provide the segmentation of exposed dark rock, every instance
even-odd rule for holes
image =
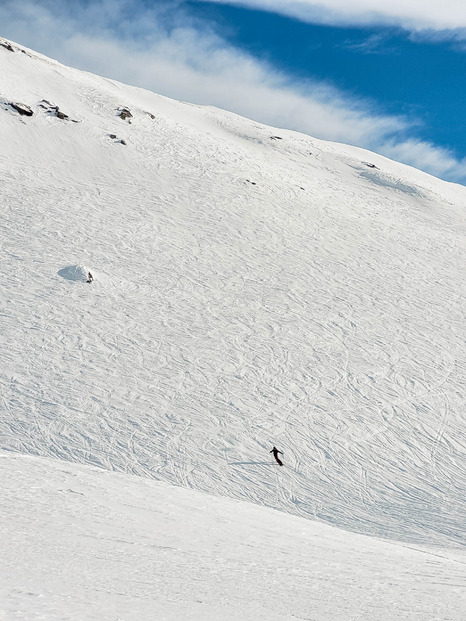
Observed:
[[[69,116],[61,111],[58,106],[54,105],[47,100],[43,99],[39,104],[40,107],[46,109],[50,116],[55,116],[61,120],[70,120],[76,123],[79,121],[69,119]]]
[[[119,112],[118,116],[124,120],[126,120],[132,118],[133,115],[132,114],[128,108],[122,108],[118,110],[120,111]]]
[[[155,115],[149,112],[146,113],[150,116],[151,119],[155,119]]]
[[[282,137],[278,136],[271,136],[270,138],[273,140],[282,140]]]
[[[126,141],[122,139],[121,141],[120,139],[120,143],[123,145],[127,145]]]
[[[14,109],[22,116],[32,116],[33,112],[31,108],[25,104],[19,103],[12,103],[12,102],[8,104]]]
[[[9,51],[13,52],[15,51],[14,49],[9,42],[5,41],[0,41],[0,45]]]
[[[114,134],[109,134],[109,138],[114,139],[115,139],[118,137]]]
[[[366,166],[373,169],[377,169],[378,171],[378,167],[375,165],[371,163],[363,162]]]
[[[56,116],[60,119],[65,120],[69,118],[69,116],[65,114],[58,109],[58,107],[56,107]]]

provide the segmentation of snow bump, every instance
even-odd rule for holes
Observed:
[[[88,279],[88,275],[90,271],[88,268],[81,265],[73,265],[62,268],[58,271],[58,275],[67,280],[74,282],[83,282],[87,283]]]

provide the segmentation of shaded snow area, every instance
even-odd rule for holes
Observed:
[[[446,550],[395,544],[348,532],[249,503],[211,496],[150,480],[57,461],[0,453],[2,565],[6,569],[0,585],[0,618],[15,621],[47,620],[138,621],[145,619],[180,621],[271,621],[367,619],[373,621],[400,619],[420,620],[459,619],[464,616],[466,561]]]
[[[2,277],[0,284],[0,443],[5,503],[0,503],[0,521],[7,554],[0,553],[0,587],[6,591],[0,619],[154,619],[161,609],[166,619],[390,619],[462,621],[466,607],[466,516],[465,189],[366,151],[263,125],[214,108],[186,104],[73,69],[0,39],[0,234]],[[284,467],[277,466],[269,452],[275,444],[283,453]]]

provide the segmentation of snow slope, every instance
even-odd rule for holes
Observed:
[[[1,447],[5,450],[97,466],[257,504],[352,531],[402,542],[463,548],[466,523],[464,500],[466,494],[464,242],[466,190],[360,149],[319,141],[301,134],[265,126],[220,110],[182,103],[66,67],[18,46],[0,46],[0,170],[2,279],[0,283],[1,341],[0,361]],[[284,452],[285,468],[276,468],[268,454],[274,443]],[[29,105],[33,116],[21,116],[10,103]],[[96,279],[90,286],[83,281],[89,269]],[[133,116],[120,118],[125,107]],[[69,118],[58,118],[55,106]]]
[[[460,620],[464,618],[466,564],[449,551],[407,547],[354,534],[258,506],[170,486],[165,483],[62,462],[0,452],[0,492],[2,498],[0,528],[1,546],[0,619],[10,621],[149,621],[240,621],[353,620],[390,621],[400,619],[413,621]]]

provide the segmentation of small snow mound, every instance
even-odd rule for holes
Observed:
[[[88,275],[90,271],[88,268],[81,265],[71,265],[73,266],[64,267],[58,271],[58,275],[68,280],[75,282],[88,282]]]

